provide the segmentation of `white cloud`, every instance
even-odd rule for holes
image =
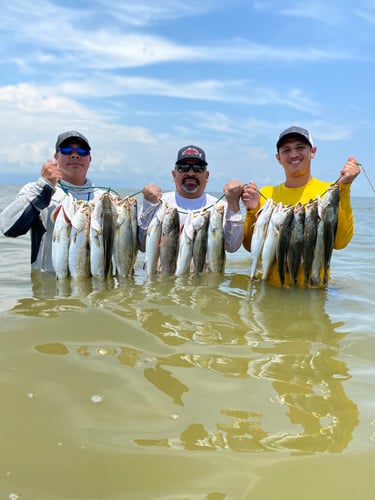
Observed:
[[[119,185],[131,182],[138,186],[151,179],[163,187],[172,187],[170,172],[178,147],[193,141],[206,148],[213,166],[210,189],[234,176],[244,179],[254,176],[259,184],[282,175],[274,160],[275,136],[292,122],[310,126],[315,139],[326,153],[328,145],[335,145],[327,162],[334,166],[341,162],[342,145],[357,151],[371,133],[371,81],[356,76],[361,69],[368,71],[363,62],[372,58],[372,40],[370,3],[360,2],[357,15],[353,16],[350,1],[311,2],[305,12],[296,11],[297,2],[269,0],[260,3],[237,0],[229,3],[225,0],[142,0],[122,2],[94,0],[90,3],[47,1],[32,4],[25,0],[15,0],[2,4],[0,43],[1,84],[0,93],[2,172],[25,173],[26,178],[36,178],[45,158],[52,155],[56,136],[60,131],[76,128],[88,136],[93,145],[92,176]],[[331,21],[339,22],[339,29],[331,30]],[[323,164],[321,178],[326,179],[327,171]],[[330,19],[324,20],[328,6]],[[340,161],[330,159],[340,155]]]
[[[95,78],[63,81],[56,85],[43,87],[44,92],[51,95],[55,93],[77,98],[126,96],[130,95],[163,96],[172,99],[200,100],[205,101],[217,101],[229,103],[241,103],[258,106],[265,106],[278,105],[283,107],[301,110],[316,115],[321,109],[321,104],[309,97],[300,89],[290,89],[262,87],[251,81],[230,81],[208,80],[181,82],[177,80],[161,80],[149,78],[133,77],[125,77],[103,73],[97,73]]]

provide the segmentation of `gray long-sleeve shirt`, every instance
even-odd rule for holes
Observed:
[[[45,178],[41,177],[37,181],[29,183],[22,187],[15,200],[4,209],[0,215],[0,229],[5,236],[12,237],[17,237],[25,234],[30,230],[31,240],[31,265],[33,269],[38,270],[54,272],[52,261],[52,237],[54,224],[51,218],[51,214],[67,194],[60,186],[53,187]],[[64,187],[76,199],[88,201],[95,201],[104,192],[95,188],[89,179],[84,186],[76,186],[64,181]]]

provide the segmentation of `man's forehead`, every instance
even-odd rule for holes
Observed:
[[[286,145],[294,144],[295,143],[307,145],[308,144],[307,141],[304,140],[298,137],[293,137],[286,139],[280,146],[280,148],[282,148]]]

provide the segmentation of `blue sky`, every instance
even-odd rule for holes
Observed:
[[[173,0],[126,0],[54,1],[0,0],[1,12],[0,48],[0,107],[1,119],[0,168],[2,183],[23,183],[38,178],[43,161],[53,155],[56,136],[64,130],[77,129],[91,140],[93,161],[88,175],[97,185],[138,190],[151,181],[165,190],[173,189],[171,173],[178,148],[194,143],[206,151],[210,174],[208,191],[219,193],[227,180],[255,181],[259,186],[283,182],[283,171],[275,159],[275,145],[279,132],[290,125],[301,125],[310,129],[318,149],[313,164],[313,174],[323,180],[335,182],[341,167],[350,155],[357,156],[374,184],[375,114],[375,36],[375,0],[312,0],[305,2],[290,0]],[[373,196],[373,190],[362,173],[351,186],[353,196]]]

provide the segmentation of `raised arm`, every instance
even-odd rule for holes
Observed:
[[[160,188],[154,184],[149,184],[144,187],[142,191],[143,197],[143,202],[141,210],[138,219],[138,247],[140,251],[145,252],[145,246],[148,226],[155,213],[160,206],[160,201],[162,197],[162,192]]]
[[[5,236],[16,237],[27,233],[36,222],[39,217],[40,212],[49,205],[57,183],[62,177],[61,172],[55,160],[48,160],[42,165],[41,176],[36,182],[29,183],[22,188],[14,201],[5,208],[0,215],[0,229]]]
[[[242,243],[243,237],[243,217],[240,208],[240,201],[243,190],[243,183],[238,180],[231,180],[225,184],[223,190],[227,204],[225,214],[224,228],[225,244],[225,249],[229,252],[233,253],[239,249]]]

